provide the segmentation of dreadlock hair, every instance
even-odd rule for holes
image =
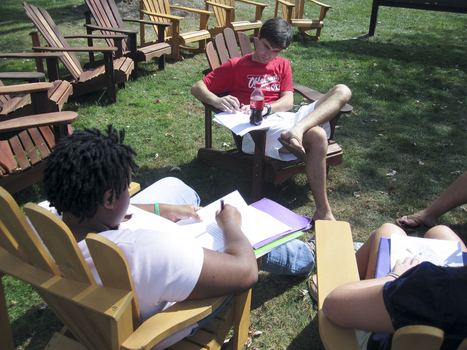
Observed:
[[[43,182],[46,196],[51,206],[55,207],[59,213],[69,212],[81,220],[93,218],[97,211],[99,204],[103,204],[103,197],[106,191],[112,189],[117,199],[130,182],[131,176],[131,170],[135,171],[138,167],[133,158],[136,154],[132,147],[123,144],[125,133],[124,128],[119,132],[111,125],[107,125],[107,137],[98,128],[77,130],[67,137],[61,140],[53,149],[47,160],[43,175]]]

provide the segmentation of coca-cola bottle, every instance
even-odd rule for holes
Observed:
[[[260,125],[262,122],[263,118],[262,114],[264,106],[264,95],[262,91],[261,90],[261,83],[257,82],[253,91],[250,98],[250,123],[254,125]]]

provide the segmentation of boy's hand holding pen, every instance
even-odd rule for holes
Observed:
[[[220,209],[216,214],[216,220],[218,224],[218,226],[222,229],[229,223],[234,223],[240,227],[241,227],[241,215],[239,211],[234,207],[230,205],[226,205],[223,199],[221,199],[220,202]]]

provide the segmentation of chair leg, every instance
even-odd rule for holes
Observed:
[[[255,148],[253,169],[252,190],[252,201],[254,202],[262,199],[263,190],[264,170],[265,145],[266,141],[266,136],[267,130],[259,130],[250,132],[251,135],[255,143]]]
[[[2,349],[9,350],[15,350],[13,337],[10,324],[9,319],[6,303],[6,300],[4,290],[3,283],[0,283],[0,338],[2,342]],[[0,281],[2,276],[4,275],[0,275]]]

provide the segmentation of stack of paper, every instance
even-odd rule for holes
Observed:
[[[177,224],[183,226],[184,233],[196,239],[203,247],[214,250],[223,251],[224,246],[224,242],[222,230],[218,226],[215,218],[217,210],[220,210],[220,200],[223,199],[225,204],[229,204],[236,207],[242,215],[242,230],[256,251],[258,257],[266,253],[277,246],[303,234],[299,231],[310,228],[311,219],[301,216],[278,204],[268,199],[264,199],[248,206],[237,190],[230,194],[214,202],[200,210],[198,212],[203,221],[199,223],[193,219],[181,220]]]
[[[238,135],[243,136],[247,133],[254,130],[260,130],[269,129],[272,125],[282,124],[284,120],[279,114],[274,114],[270,115],[263,119],[262,125],[256,126],[250,124],[250,115],[242,112],[231,113],[224,112],[215,115],[214,121],[228,128]]]

